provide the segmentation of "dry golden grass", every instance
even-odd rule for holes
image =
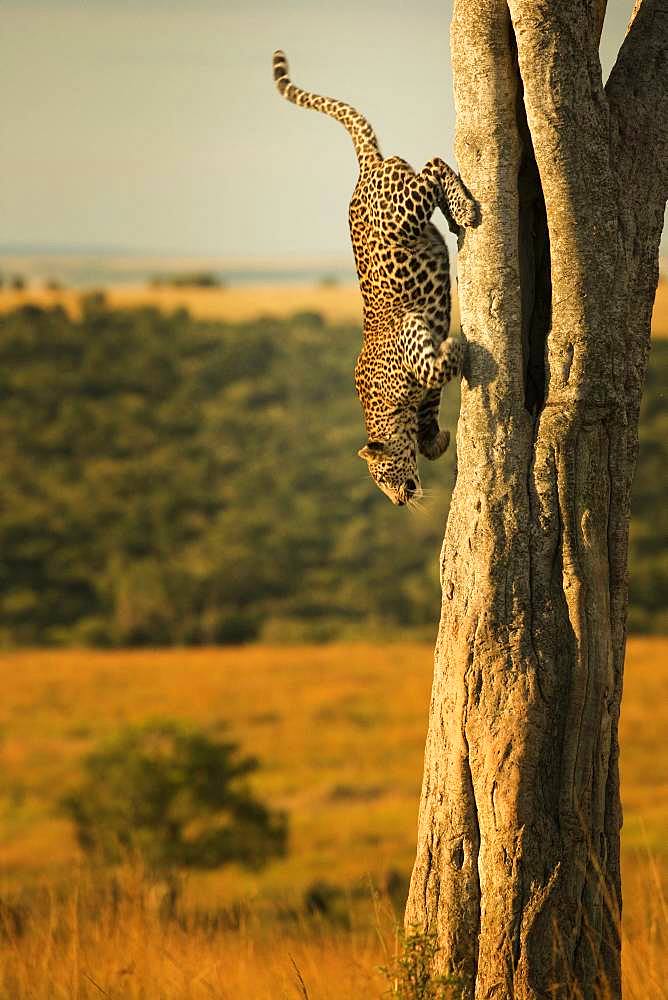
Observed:
[[[104,290],[108,303],[115,308],[135,308],[152,305],[168,313],[184,307],[196,318],[208,320],[223,320],[241,322],[264,316],[285,317],[301,312],[318,312],[329,322],[361,322],[361,302],[359,290],[354,284],[329,287],[288,285],[266,286],[239,286],[228,288],[184,288],[117,285]],[[22,292],[10,289],[0,290],[0,314],[27,303],[48,307],[62,305],[72,317],[80,314],[81,294],[73,289],[54,291],[43,288],[32,288]]]
[[[385,903],[380,919],[370,913],[368,879],[381,886],[392,869],[407,874],[412,863],[431,670],[431,650],[425,645],[390,646],[263,647],[106,653],[87,651],[25,651],[0,656],[4,695],[0,708],[0,899],[30,899],[29,917],[22,934],[6,916],[4,941],[0,916],[0,999],[15,1000],[80,997],[192,998],[207,997],[272,998],[301,996],[290,956],[297,961],[312,1000],[379,998],[384,984],[376,968],[393,944],[392,920]],[[57,799],[77,776],[78,760],[92,745],[125,723],[167,716],[226,731],[263,760],[257,791],[291,814],[291,854],[259,874],[233,869],[189,876],[184,889],[182,921],[161,922],[145,899],[146,887],[137,883],[113,898],[83,869],[70,828],[56,810]],[[664,738],[668,721],[668,639],[638,638],[629,642],[621,730],[624,831],[626,1000],[655,1000],[667,979],[665,888],[668,863],[668,759]],[[303,891],[318,878],[339,885],[348,892],[351,929],[337,929],[304,918]],[[246,901],[239,930],[212,925],[210,915],[240,899]],[[197,919],[197,913],[209,913],[209,924]]]
[[[230,734],[264,762],[257,782],[261,792],[292,815],[292,849],[290,857],[259,876],[236,872],[213,878],[212,896],[219,901],[260,890],[298,894],[317,877],[347,882],[364,877],[371,867],[380,877],[389,867],[407,868],[411,862],[430,679],[430,651],[423,646],[398,645],[381,649],[369,647],[262,647],[110,653],[87,651],[21,652],[0,656],[5,681],[0,716],[2,767],[7,790],[0,843],[1,870],[39,877],[69,868],[77,853],[67,823],[55,814],[53,804],[76,775],[77,760],[92,744],[125,723],[163,716],[187,719],[212,728],[228,726]],[[205,877],[200,888],[207,892],[211,877]]]
[[[328,322],[348,322],[359,323],[361,319],[361,300],[357,285],[336,285],[332,287],[311,285],[239,286],[228,288],[179,288],[117,285],[105,290],[108,301],[114,308],[133,308],[150,305],[165,311],[187,308],[195,318],[212,320],[245,321],[264,316],[285,317],[304,311],[321,313]],[[73,317],[80,314],[81,293],[71,289],[56,291],[36,287],[20,292],[8,288],[0,290],[0,313],[9,311],[29,302],[44,307],[62,305]],[[653,316],[653,333],[655,337],[668,337],[668,281],[663,280],[658,287]],[[458,325],[458,309],[455,290],[453,301],[453,325]]]
[[[351,910],[352,926],[338,929],[318,920],[277,913],[271,923],[255,920],[251,911],[234,930],[204,924],[195,917],[165,920],[158,915],[144,883],[128,880],[112,893],[75,874],[69,891],[61,896],[46,894],[36,912],[28,915],[21,930],[6,916],[0,930],[0,999],[11,1000],[99,1000],[100,996],[121,1000],[316,1000],[378,1000],[389,995],[388,983],[380,967],[395,964],[398,951],[397,917],[386,900],[377,896],[370,918],[360,924]],[[664,1000],[667,966],[665,950],[666,905],[647,885],[632,919],[626,921],[622,940],[624,1000]],[[569,993],[561,992],[562,1000],[576,1000]],[[600,996],[583,1000],[607,1000]]]
[[[664,278],[659,284],[656,295],[653,314],[652,330],[654,336],[664,338],[668,337],[668,281]]]
[[[276,922],[268,928],[251,921],[234,930],[208,929],[189,921],[161,920],[148,903],[143,885],[123,896],[100,895],[84,882],[63,899],[47,901],[43,913],[19,935],[9,927],[0,976],[1,1000],[98,1000],[103,997],[143,1000],[272,1000],[303,997],[300,978],[312,1000],[355,1000],[380,998],[387,985],[378,969],[385,959],[384,949],[393,947],[393,934],[385,919],[381,938],[375,928],[339,930],[313,921]]]

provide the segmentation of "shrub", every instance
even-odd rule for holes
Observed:
[[[224,288],[225,284],[224,280],[214,272],[203,271],[201,272],[194,272],[178,273],[166,275],[156,275],[151,278],[150,284],[154,287],[199,288]]]
[[[384,967],[381,970],[390,983],[389,995],[404,1000],[455,1000],[460,996],[463,984],[462,980],[449,976],[433,976],[433,963],[439,948],[435,934],[414,929],[407,932],[403,940],[401,953],[392,966]]]
[[[316,917],[327,921],[332,924],[344,927],[350,927],[350,909],[348,900],[344,891],[339,887],[324,880],[318,880],[310,885],[306,890],[303,897],[304,907],[309,917]]]
[[[321,276],[318,284],[320,288],[334,288],[339,286],[340,281],[337,275],[333,274],[325,274]]]
[[[240,756],[237,744],[215,742],[206,735],[170,720],[127,728],[84,759],[84,776],[80,785],[61,802],[75,824],[79,844],[87,852],[106,862],[118,863],[128,856],[139,858],[148,869],[158,873],[181,867],[212,869],[235,861],[249,868],[260,868],[272,858],[286,853],[287,823],[284,814],[269,809],[252,794],[246,780],[259,766],[255,758]]]

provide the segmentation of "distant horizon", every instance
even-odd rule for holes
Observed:
[[[255,266],[260,268],[269,265],[289,263],[300,268],[325,264],[354,267],[353,254],[329,253],[305,253],[268,256],[260,254],[252,255],[232,255],[180,250],[176,248],[136,248],[118,245],[96,244],[18,243],[0,244],[0,258],[79,257],[92,257],[140,260],[146,259],[209,261],[222,262],[231,267]]]
[[[236,257],[153,251],[143,252],[129,248],[109,247],[45,246],[36,244],[0,246],[0,276],[10,283],[20,278],[28,285],[48,285],[53,282],[82,291],[88,288],[149,284],[160,278],[195,273],[211,275],[222,286],[261,284],[292,285],[296,283],[315,284],[325,281],[344,286],[357,283],[352,256],[326,255],[267,257]]]
[[[43,243],[0,243],[0,259],[62,258],[68,259],[101,258],[120,261],[124,260],[141,261],[160,260],[209,262],[223,265],[231,270],[264,269],[269,268],[302,270],[306,268],[332,267],[356,270],[352,254],[314,252],[310,253],[265,255],[237,255],[202,253],[187,250],[150,248],[146,249],[102,244],[76,245]],[[668,260],[668,254],[661,253],[659,259],[662,269]]]

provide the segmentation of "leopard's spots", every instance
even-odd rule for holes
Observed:
[[[464,341],[448,338],[450,319],[450,282],[448,253],[444,240],[430,221],[435,209],[440,208],[452,230],[475,224],[476,206],[457,175],[443,160],[434,157],[418,174],[400,157],[382,158],[372,127],[358,111],[342,102],[300,90],[289,80],[287,60],[281,51],[274,54],[274,75],[279,91],[293,103],[324,112],[342,122],[352,137],[361,171],[349,205],[349,224],[363,304],[363,345],[355,370],[355,383],[362,406],[368,439],[379,447],[361,449],[373,479],[395,504],[411,503],[420,493],[416,451],[431,459],[439,457],[448,446],[449,433],[438,429],[438,410],[442,386],[460,371],[464,353]]]

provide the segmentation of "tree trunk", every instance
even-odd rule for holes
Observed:
[[[668,0],[640,2],[606,89],[603,85],[597,47],[605,11],[604,0],[455,0],[451,35],[457,112],[456,149],[461,175],[481,207],[481,224],[461,239],[458,270],[462,325],[470,344],[457,439],[458,471],[441,557],[443,599],[428,731],[417,850],[405,923],[437,933],[439,969],[461,978],[465,1000],[620,997],[620,808],[617,733],[625,643],[629,499],[637,449],[638,416],[648,350],[668,173],[666,44],[668,40]]]

